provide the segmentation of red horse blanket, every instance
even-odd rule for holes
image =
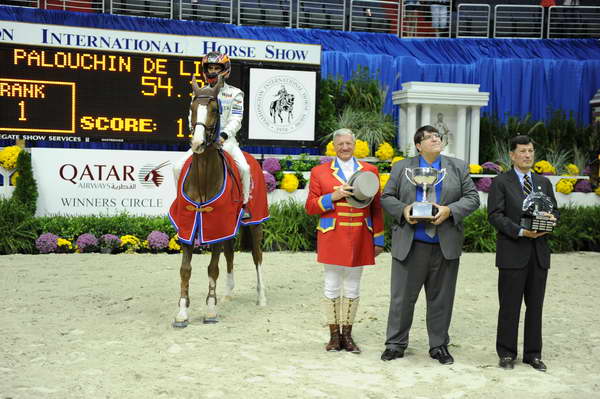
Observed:
[[[183,190],[185,181],[188,175],[192,160],[191,156],[187,159],[182,169],[177,186],[177,196],[169,209],[169,217],[178,234],[180,241],[187,244],[192,245],[197,237],[200,244],[210,244],[235,237],[241,222],[242,204],[241,182],[238,170],[231,156],[225,152],[223,152],[233,174],[228,173],[224,164],[224,180],[220,191],[216,196],[203,203],[196,202],[187,196]],[[251,155],[244,153],[247,160],[250,165],[253,184],[248,208],[252,216],[251,218],[243,221],[244,225],[260,223],[268,219],[268,208],[264,178],[259,164]]]

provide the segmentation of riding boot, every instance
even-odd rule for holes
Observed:
[[[353,322],[355,318],[359,302],[359,298],[350,298],[342,297],[342,325],[341,348],[349,352],[358,354],[362,352],[351,336]]]
[[[325,297],[323,300],[323,304],[327,321],[330,331],[330,340],[325,348],[327,352],[337,351],[341,351],[341,343],[339,326],[340,322],[340,304],[341,302],[339,297],[334,299],[332,299]]]

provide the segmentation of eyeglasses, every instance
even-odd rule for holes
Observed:
[[[434,138],[437,139],[441,140],[442,138],[441,134],[437,133],[433,132],[435,133],[429,133],[424,135],[421,141],[424,141],[434,139]]]

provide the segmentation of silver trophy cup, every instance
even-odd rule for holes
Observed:
[[[446,177],[446,169],[437,170],[437,169],[426,167],[420,167],[416,168],[405,168],[405,175],[409,182],[416,186],[421,186],[423,191],[423,196],[421,200],[413,204],[411,218],[424,221],[434,219],[434,208],[432,203],[427,200],[428,189],[435,189],[435,186],[441,182]]]

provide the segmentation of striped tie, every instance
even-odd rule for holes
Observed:
[[[530,194],[532,190],[532,185],[530,179],[528,175],[526,175],[524,176],[523,185],[523,190],[526,196]]]

